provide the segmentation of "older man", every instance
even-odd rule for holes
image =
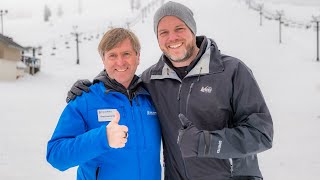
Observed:
[[[140,61],[140,44],[137,38],[131,31],[121,28],[117,28],[106,32],[99,45],[99,53],[102,59],[105,69],[95,84],[90,87],[90,92],[84,94],[67,105],[60,118],[57,126],[50,141],[48,142],[47,159],[50,164],[56,168],[62,171],[75,166],[79,166],[77,175],[77,179],[95,179],[104,180],[108,179],[117,180],[160,180],[161,175],[160,156],[160,143],[161,133],[156,111],[151,101],[150,95],[141,85],[141,81],[135,74],[138,65]]]

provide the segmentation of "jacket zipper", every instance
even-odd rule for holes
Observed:
[[[202,70],[202,66],[201,68],[196,81],[194,81],[190,84],[188,93],[185,108],[186,108],[185,111],[185,116],[188,117],[187,115],[188,113],[188,109],[190,96],[195,82],[199,82],[200,80],[200,75]],[[181,80],[181,85],[180,83],[178,94],[178,99],[176,100],[180,101],[180,97],[182,88],[183,79],[187,78],[187,76],[185,77]],[[187,171],[188,171],[186,166],[185,159],[182,157],[184,167],[185,171],[186,178],[189,180],[190,180],[189,176]],[[179,102],[179,112],[180,110],[181,105],[180,103],[182,102]]]
[[[197,80],[195,80],[190,84],[188,93],[186,102],[186,106],[185,109],[186,107],[186,112],[185,116],[187,117],[189,116],[187,116],[188,114],[189,101],[192,90],[195,83],[200,81],[200,77],[202,69],[202,67],[201,67],[198,75],[197,76]],[[190,77],[195,77],[193,76],[187,76],[183,79]]]
[[[141,152],[141,149],[140,151],[139,146],[137,146],[138,150],[136,153],[138,158],[137,157],[139,170],[138,175],[139,178],[137,179],[141,179],[141,170],[142,172],[141,167],[142,167],[141,164],[140,157],[141,159],[139,152]],[[132,104],[132,99],[130,100],[131,108],[131,115],[132,113],[131,117],[135,117],[134,114],[134,110]],[[140,118],[140,122],[142,126],[143,129],[143,123],[141,117],[141,113],[139,109]],[[145,136],[142,128],[142,136],[144,137],[143,146],[145,145]],[[137,135],[136,136],[136,142],[138,142],[139,141]],[[127,90],[127,91],[129,95],[129,90]],[[137,126],[135,125],[136,130],[137,128]],[[135,97],[137,96],[133,97],[134,98],[138,99]],[[136,100],[137,102],[139,101],[137,100]],[[134,119],[131,120],[134,121]],[[132,123],[135,124],[136,124],[137,123]],[[137,105],[139,104],[138,102]]]
[[[229,158],[230,168],[230,172],[232,178],[233,176],[233,162],[232,158]]]
[[[97,167],[96,172],[96,180],[98,180],[99,170],[100,172],[100,167]]]
[[[179,106],[179,113],[181,113],[181,104],[180,97],[182,88],[183,78],[180,82],[178,93],[177,100],[179,103],[178,102]],[[188,176],[185,160],[182,156],[181,150],[180,149],[181,156],[182,162],[183,160],[183,165],[185,173],[185,178],[186,176],[187,180],[190,180],[189,176]]]
[[[180,99],[181,90],[182,86],[182,82],[181,81],[179,88],[177,98],[178,102]]]
[[[132,98],[130,94],[130,90],[128,89],[127,88],[126,93],[127,93],[130,104],[132,107]]]
[[[131,107],[131,117],[134,117],[133,100],[135,97],[136,101],[138,107],[139,105],[139,103],[137,98],[136,97],[135,92],[133,96],[131,96],[129,88],[128,90],[127,88],[126,92],[128,96],[128,99],[130,103]],[[137,179],[141,179],[141,167],[140,156],[139,152],[142,152],[139,150],[139,146],[137,146],[138,150],[136,153],[138,158],[137,157],[139,170],[138,176],[140,177]],[[142,122],[143,124],[141,117],[141,112],[139,112],[140,114],[140,122],[142,126],[143,129],[143,125]],[[144,142],[143,146],[145,143],[145,136],[143,131],[142,129],[142,134],[144,138]],[[133,123],[135,127],[136,130],[137,128],[136,123]],[[138,142],[138,138],[136,135],[136,142]],[[134,121],[134,119],[131,120]]]
[[[185,116],[187,116],[188,112],[189,101],[191,92],[194,84],[194,82],[192,82],[189,88],[189,92],[188,93],[186,103],[186,112]]]

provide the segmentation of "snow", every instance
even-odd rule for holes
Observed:
[[[261,170],[266,180],[280,180],[284,179],[297,180],[305,179],[316,180],[320,178],[318,171],[320,167],[320,134],[318,129],[320,125],[320,62],[316,62],[316,32],[311,29],[282,27],[282,44],[279,44],[278,36],[279,22],[263,19],[263,26],[259,26],[259,16],[258,12],[248,9],[244,0],[200,0],[196,3],[190,0],[181,1],[194,11],[198,29],[198,35],[205,35],[215,40],[222,53],[229,54],[242,60],[251,68],[260,86],[273,117],[275,132],[273,148],[259,155]],[[42,63],[41,71],[34,76],[28,75],[14,82],[0,82],[0,120],[2,124],[0,128],[0,179],[12,180],[25,179],[37,179],[58,180],[75,179],[76,168],[72,168],[64,172],[60,172],[52,167],[45,161],[46,145],[51,136],[61,112],[66,105],[65,100],[67,91],[77,79],[92,79],[103,67],[97,51],[97,47],[102,33],[111,25],[124,27],[127,20],[138,16],[137,10],[133,14],[129,8],[129,1],[116,1],[116,5],[108,6],[98,0],[94,0],[92,4],[85,1],[83,3],[88,5],[82,15],[77,14],[75,10],[60,18],[55,16],[50,23],[42,23],[42,16],[29,16],[22,18],[13,15],[7,19],[5,15],[5,35],[12,36],[14,40],[23,45],[43,46],[41,59]],[[153,30],[152,17],[156,8],[152,8],[145,19],[131,28],[139,36],[142,45],[141,63],[137,75],[158,60],[160,52]],[[311,21],[311,16],[320,14],[320,5],[316,6],[269,3],[265,2],[265,6],[273,10],[283,9],[287,15],[300,21]],[[76,24],[78,27],[77,31],[81,33],[80,56],[80,65],[76,65],[76,54],[74,37],[70,34]],[[65,41],[68,41],[71,48],[66,50]],[[91,36],[95,37],[90,41],[82,39]],[[51,52],[55,52],[56,56],[51,56]],[[144,4],[152,1],[144,0]],[[8,11],[14,14],[20,12]],[[57,50],[51,49],[55,45]],[[97,34],[101,34],[97,40]]]

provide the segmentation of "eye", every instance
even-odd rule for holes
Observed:
[[[108,59],[115,59],[116,57],[116,55],[114,54],[110,54],[106,57],[108,57]]]
[[[162,37],[163,37],[167,35],[168,33],[168,31],[161,31],[157,34]]]
[[[180,27],[176,28],[177,33],[178,32],[180,32],[184,31],[185,28],[181,27]]]
[[[130,57],[131,55],[131,53],[127,52],[126,51],[123,55],[126,57]]]

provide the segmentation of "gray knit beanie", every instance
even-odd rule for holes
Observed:
[[[156,12],[154,16],[154,31],[157,36],[157,30],[159,22],[163,17],[168,16],[174,16],[178,18],[184,22],[189,28],[193,33],[195,36],[196,34],[197,29],[196,27],[196,23],[193,17],[193,13],[189,8],[182,4],[175,2],[169,1],[160,7]]]

